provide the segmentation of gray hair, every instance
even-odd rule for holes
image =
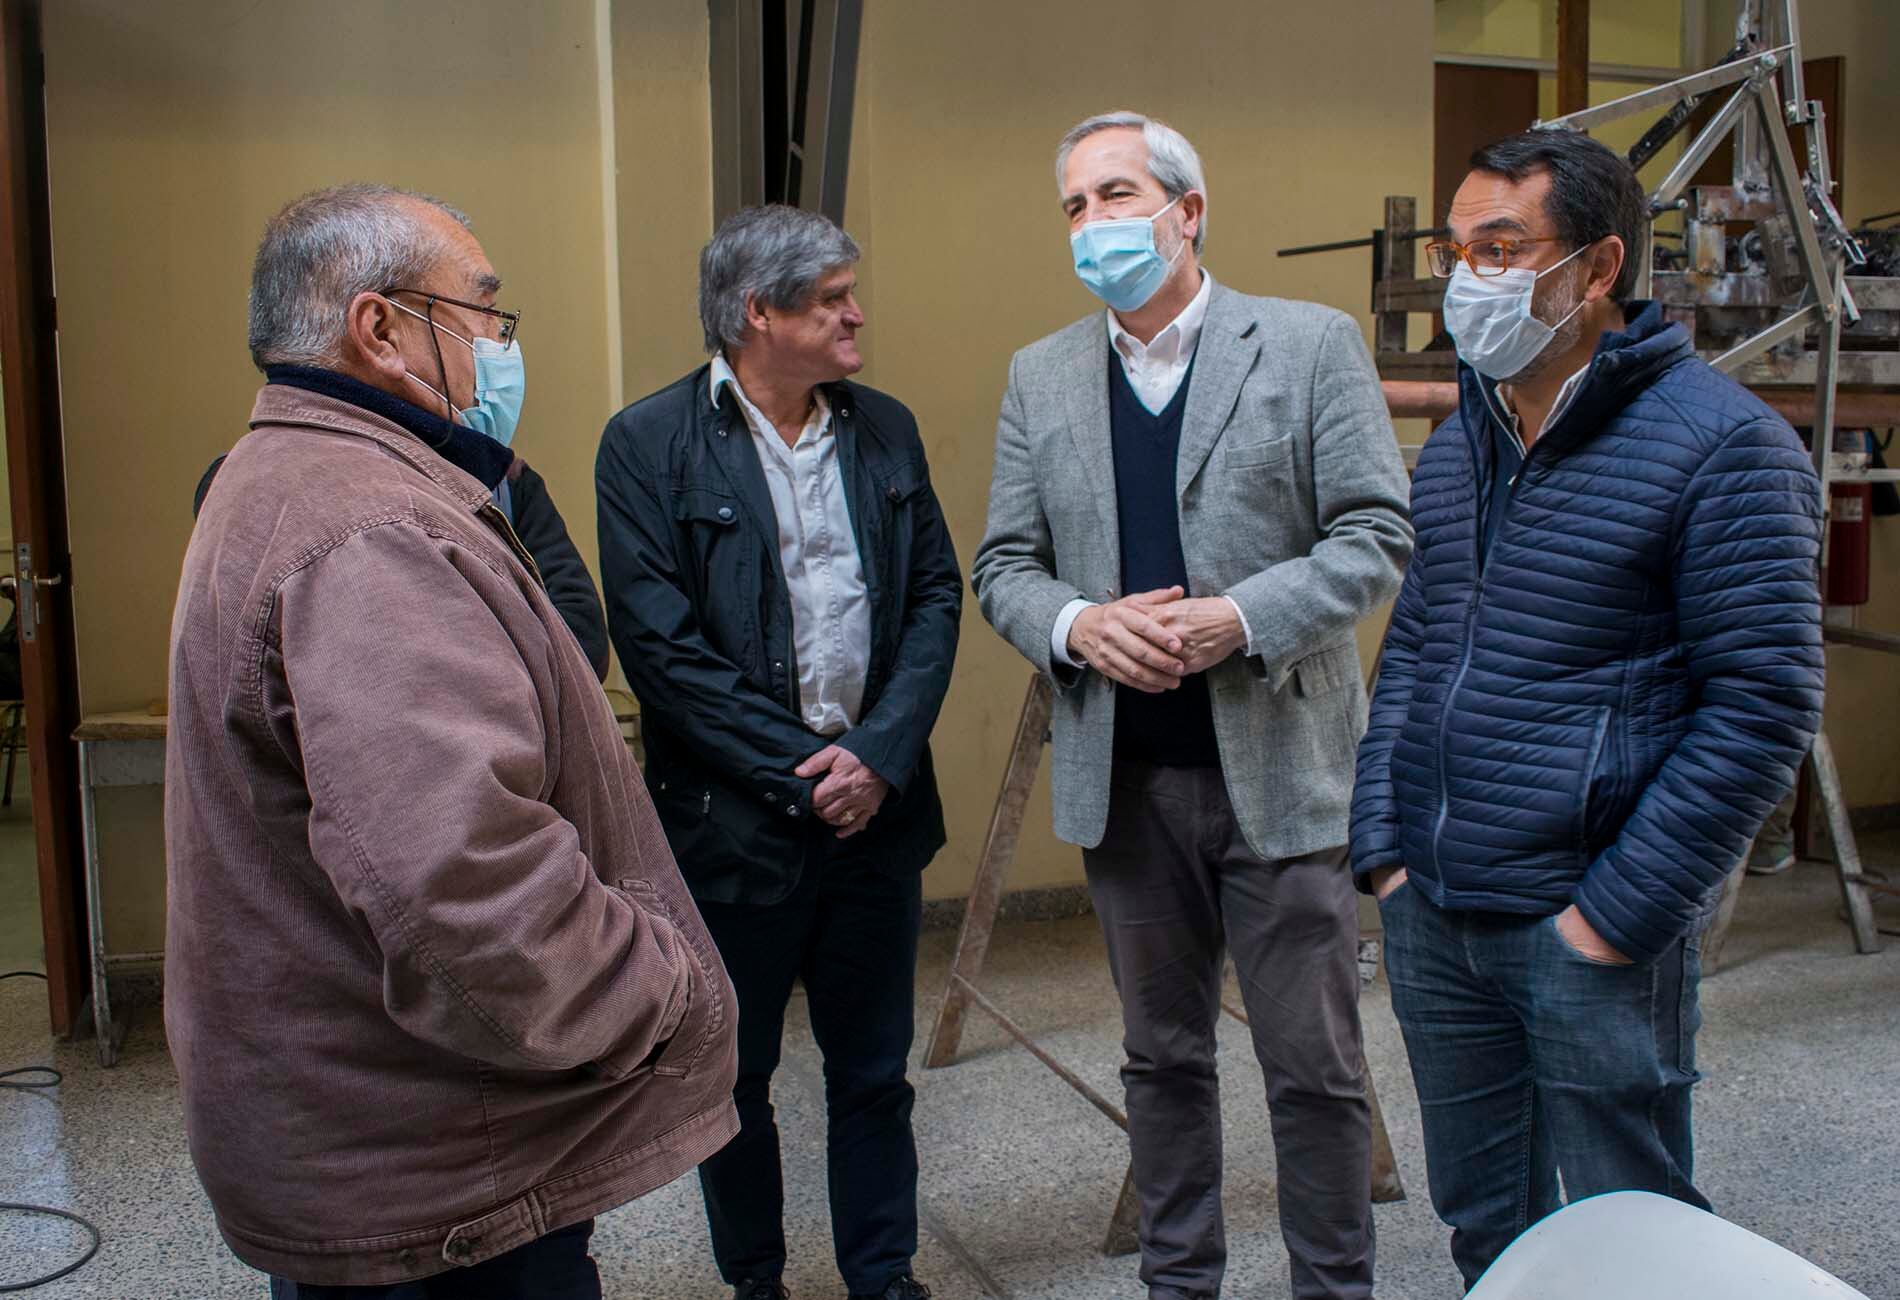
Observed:
[[[1196,150],[1182,134],[1164,122],[1133,111],[1119,110],[1090,117],[1071,128],[1061,139],[1056,154],[1055,170],[1059,194],[1063,185],[1067,161],[1075,145],[1089,136],[1108,129],[1132,128],[1141,130],[1149,155],[1146,169],[1173,202],[1191,191],[1200,192],[1205,202],[1207,190],[1201,161]],[[1205,209],[1192,244],[1197,257],[1204,248],[1207,225]]]
[[[381,184],[346,184],[312,192],[291,202],[268,222],[255,257],[249,301],[248,340],[253,362],[260,370],[271,364],[319,364],[335,361],[347,328],[346,309],[357,294],[416,284],[433,272],[448,250],[442,235],[424,222],[420,204],[437,207],[468,229],[469,218],[452,206],[426,195]]]
[[[776,204],[742,209],[722,222],[700,255],[699,308],[706,350],[710,353],[745,343],[748,305],[753,302],[781,311],[794,311],[806,305],[823,276],[860,259],[860,248],[850,236],[822,214]]]

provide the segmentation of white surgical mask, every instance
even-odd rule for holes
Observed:
[[[1178,203],[1178,197],[1150,216],[1099,220],[1087,223],[1070,235],[1075,272],[1085,285],[1117,312],[1136,311],[1148,302],[1161,287],[1186,245],[1184,239],[1170,258],[1162,259],[1156,248],[1155,221]]]
[[[1477,276],[1463,259],[1452,271],[1441,309],[1460,356],[1482,376],[1505,383],[1534,363],[1555,335],[1585,305],[1583,300],[1554,325],[1546,324],[1534,316],[1532,306],[1536,282],[1591,247],[1586,244],[1541,273],[1527,268],[1512,268],[1494,276]]]

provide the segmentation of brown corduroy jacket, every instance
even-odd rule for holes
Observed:
[[[688,894],[596,676],[483,486],[394,424],[337,398],[266,385],[243,438],[211,488],[186,555],[172,629],[166,818],[169,873],[165,1021],[182,1088],[191,1154],[231,1249],[252,1267],[309,1284],[384,1285],[476,1263],[634,1198],[692,1169],[734,1134],[735,1000],[723,966]]]

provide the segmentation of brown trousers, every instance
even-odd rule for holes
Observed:
[[[1088,884],[1123,1007],[1127,1061],[1122,1071],[1141,1220],[1141,1277],[1155,1300],[1218,1296],[1227,1257],[1221,1203],[1222,1151],[1215,1034],[1226,954],[1231,949],[1266,1091],[1276,1155],[1279,1211],[1296,1300],[1371,1297],[1374,1245],[1370,1201],[1370,1114],[1365,1099],[1356,956],[1357,909],[1342,847],[1270,863],[1254,855],[1242,838],[1219,769],[1158,767],[1117,761],[1105,840],[1084,855]]]

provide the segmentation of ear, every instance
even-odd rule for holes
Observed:
[[[363,292],[353,298],[346,309],[345,358],[382,375],[394,383],[400,382],[409,371],[395,339],[400,314],[386,298],[377,293]]]
[[[1614,290],[1628,253],[1620,236],[1610,235],[1601,240],[1586,256],[1587,278],[1584,296],[1585,302],[1593,302],[1605,298]]]
[[[1190,190],[1180,199],[1180,215],[1182,235],[1185,241],[1191,246],[1199,233],[1204,219],[1206,203],[1204,195],[1195,190]]]
[[[747,295],[745,302],[745,318],[749,334],[760,335],[769,332],[772,317],[770,309],[758,300],[757,295]]]

